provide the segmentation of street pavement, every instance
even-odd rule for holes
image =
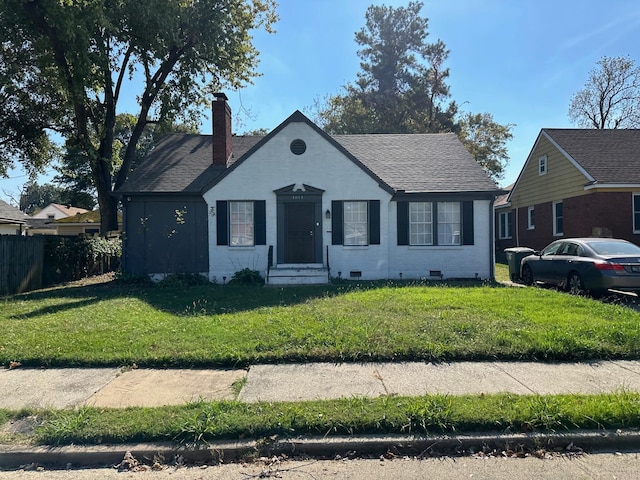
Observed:
[[[210,466],[180,467],[168,467],[157,470],[149,469],[132,472],[121,472],[114,468],[71,470],[14,471],[0,472],[0,480],[75,480],[80,479],[103,480],[129,479],[140,480],[240,480],[270,478],[288,480],[320,480],[324,479],[341,480],[417,480],[434,479],[463,480],[555,480],[559,479],[588,480],[638,479],[640,470],[640,459],[637,454],[608,453],[575,457],[555,456],[542,459],[531,457],[526,458],[484,457],[451,457],[422,459],[402,458],[388,460],[355,458],[357,459],[283,461],[267,459],[251,463],[233,463]]]

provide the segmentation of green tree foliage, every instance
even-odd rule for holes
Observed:
[[[32,62],[31,50],[35,47],[24,30],[10,25],[12,17],[6,10],[8,6],[2,3],[0,7],[0,92],[0,167],[0,177],[6,177],[9,168],[15,166],[16,162],[22,163],[30,176],[34,177],[43,171],[46,164],[54,158],[57,151],[46,131],[64,120],[64,114],[56,107],[63,102],[63,96],[53,84],[42,81],[42,77],[52,73],[46,66]]]
[[[268,135],[269,131],[267,128],[257,128],[243,133],[240,135],[249,136],[264,136]]]
[[[62,187],[49,183],[41,185],[34,181],[26,183],[23,187],[20,197],[20,210],[28,214],[32,214],[37,211],[52,203],[67,205],[83,208],[89,210],[93,210],[96,205],[94,197],[90,194]]]
[[[54,178],[55,182],[81,194],[95,196],[95,191],[91,168],[84,152],[74,148],[72,144],[68,144],[64,150],[59,164],[54,168],[58,173]],[[198,133],[198,125],[149,123],[144,130],[137,143],[134,158],[131,169],[133,170],[139,161],[147,155],[162,138],[169,133]],[[126,147],[130,141],[136,125],[136,117],[131,114],[117,114],[114,135],[113,153],[109,163],[110,174],[113,178],[124,163],[124,155],[126,151]],[[94,139],[94,144],[98,144],[97,139]]]
[[[358,45],[361,69],[355,82],[346,84],[341,93],[327,97],[322,104],[315,106],[317,121],[330,134],[395,133],[427,133],[456,132],[475,158],[495,180],[500,180],[508,159],[505,143],[512,138],[511,131],[512,125],[499,125],[489,113],[460,115],[457,104],[451,98],[448,82],[450,71],[445,66],[449,52],[442,40],[428,43],[428,19],[420,15],[424,3],[412,1],[405,7],[370,6],[366,13],[366,25],[354,35]]]
[[[48,159],[48,132],[56,132],[64,138],[66,148],[89,168],[100,206],[103,233],[117,226],[117,199],[111,193],[123,184],[135,164],[139,143],[149,123],[169,124],[179,119],[188,124],[200,114],[203,105],[215,91],[223,87],[237,88],[250,82],[257,73],[258,52],[252,45],[251,30],[261,28],[271,31],[271,25],[276,19],[274,0],[89,0],[81,1],[39,0],[4,0],[0,5],[0,33],[2,37],[0,60],[0,100],[6,113],[0,120],[0,174],[16,161],[21,161],[29,168],[40,168]],[[122,91],[141,84],[137,97],[139,109],[126,144],[117,145],[117,112]],[[114,152],[123,149],[120,166],[114,161]]]
[[[467,113],[461,117],[459,124],[460,130],[459,134],[460,138],[475,159],[495,181],[502,178],[509,156],[505,145],[512,137],[511,129],[513,124],[502,125],[495,122],[492,115],[488,113],[477,114]]]
[[[568,115],[573,122],[580,127],[597,129],[636,128],[640,127],[640,67],[635,65],[634,61],[627,57],[605,57],[597,62],[597,67],[591,70],[583,88],[574,94],[571,99]]]

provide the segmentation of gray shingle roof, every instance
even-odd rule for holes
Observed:
[[[597,183],[610,184],[640,184],[640,129],[609,129],[605,130],[591,129],[543,129],[550,137],[594,178]]]
[[[198,194],[206,183],[221,173],[225,168],[213,164],[212,141],[212,135],[182,134],[171,134],[163,138],[154,149],[135,169],[118,193],[122,194],[143,192],[148,193],[183,193]],[[232,162],[240,157],[260,140],[261,136],[232,136],[233,154]]]
[[[403,190],[407,192],[472,192],[497,190],[496,186],[453,133],[441,134],[380,134],[358,135],[337,135],[332,137],[380,178],[395,190]]]
[[[18,223],[25,224],[28,216],[18,209],[10,205],[4,201],[0,199],[0,223]]]
[[[342,147],[374,175],[395,191],[442,193],[471,192],[496,192],[498,188],[469,153],[454,133],[439,134],[405,134],[338,135],[330,137]],[[173,134],[164,139],[136,169],[118,193],[199,193],[225,170],[212,164],[212,136]],[[233,164],[264,138],[255,136],[238,137],[233,136]],[[286,121],[309,121],[297,112]]]

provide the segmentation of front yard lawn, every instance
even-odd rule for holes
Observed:
[[[0,363],[7,367],[13,360],[25,366],[109,366],[215,367],[238,366],[261,362],[315,361],[486,360],[592,360],[606,358],[640,359],[640,313],[621,305],[607,304],[546,289],[505,287],[499,284],[461,283],[447,285],[396,283],[352,283],[315,287],[275,288],[223,286],[130,286],[111,282],[103,285],[69,286],[0,299]],[[375,433],[452,434],[470,432],[564,432],[583,429],[640,428],[640,393],[622,391],[598,395],[486,395],[356,398],[309,402],[247,404],[235,401],[200,402],[174,407],[110,409],[85,407],[63,410],[0,410],[0,443],[77,444],[167,441],[189,444],[228,438],[268,438],[304,435],[352,435]],[[31,433],[13,434],[1,427],[8,422],[25,422],[35,428]]]
[[[640,359],[640,313],[624,306],[604,303],[551,290],[531,288],[508,288],[499,284],[461,283],[446,285],[398,283],[346,283],[334,285],[285,288],[228,286],[132,286],[110,282],[102,285],[68,286],[0,299],[0,364],[7,366],[13,360],[25,366],[119,366],[234,367],[263,362],[446,360],[518,360],[577,361],[610,358]]]

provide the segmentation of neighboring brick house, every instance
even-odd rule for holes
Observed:
[[[496,250],[501,253],[505,247],[526,246],[539,250],[557,238],[566,237],[614,237],[640,244],[640,129],[542,129],[512,189],[505,201],[496,204]]]
[[[225,95],[219,93],[213,105],[213,136],[177,134],[167,136],[134,171],[118,193],[122,197],[124,218],[123,269],[129,274],[161,277],[173,273],[200,273],[219,283],[227,282],[235,272],[247,268],[259,271],[271,283],[321,283],[338,276],[345,279],[492,278],[494,273],[493,240],[493,201],[500,192],[454,134],[390,135],[349,135],[329,136],[298,110],[266,136],[231,136],[231,112]]]

